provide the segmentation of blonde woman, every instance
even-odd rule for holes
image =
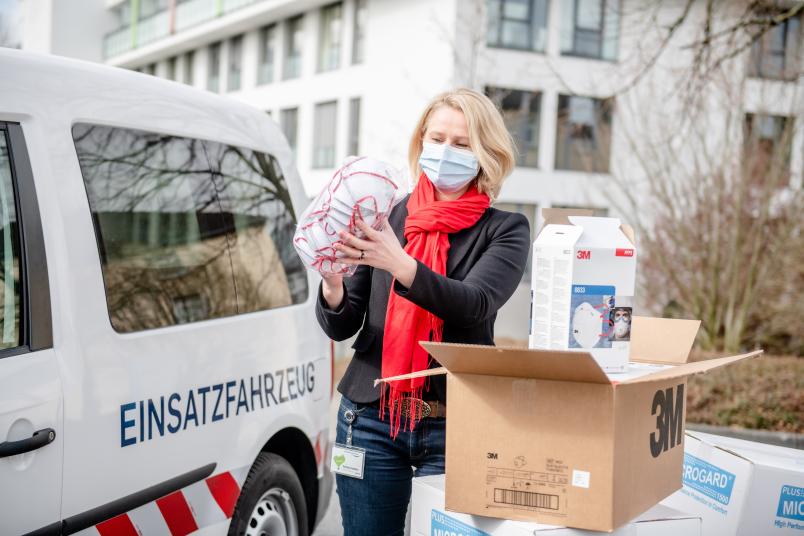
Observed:
[[[444,376],[395,382],[388,387],[374,387],[373,380],[439,366],[417,343],[421,340],[483,344],[494,344],[494,323],[498,309],[511,297],[521,278],[528,254],[530,233],[526,217],[489,207],[515,163],[512,140],[497,109],[487,97],[472,90],[460,89],[437,95],[424,110],[409,144],[410,171],[418,180],[411,195],[394,208],[383,231],[376,231],[361,223],[366,239],[343,233],[339,249],[347,256],[345,262],[359,266],[352,278],[327,277],[320,286],[317,313],[319,324],[330,338],[342,341],[360,331],[353,347],[356,353],[337,389],[343,395],[339,410],[336,442],[364,453],[363,478],[336,474],[338,491],[345,535],[402,534],[411,491],[411,477],[444,472],[445,419],[448,403]]]

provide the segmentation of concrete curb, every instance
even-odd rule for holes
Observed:
[[[743,429],[692,423],[687,423],[687,430],[696,431],[735,438],[797,449],[804,449],[804,434],[800,434],[785,432],[777,432],[761,430]]]

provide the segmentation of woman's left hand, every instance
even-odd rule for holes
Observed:
[[[404,251],[386,218],[383,222],[383,231],[377,231],[360,219],[356,223],[357,227],[365,234],[365,238],[361,239],[343,230],[339,234],[343,244],[335,244],[335,249],[344,253],[347,256],[337,261],[344,264],[353,265],[367,265],[387,271],[405,287],[410,287],[416,274],[417,266],[416,260]]]

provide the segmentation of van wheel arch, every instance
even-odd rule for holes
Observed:
[[[262,448],[260,452],[268,452],[276,454],[288,461],[296,473],[302,485],[306,502],[308,519],[308,526],[312,532],[316,518],[319,491],[318,487],[317,468],[314,450],[308,437],[300,430],[296,428],[286,428],[276,433]]]

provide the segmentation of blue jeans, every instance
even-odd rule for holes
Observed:
[[[344,418],[344,411],[352,410],[356,417],[352,424],[352,445],[366,450],[363,480],[341,475],[335,475],[345,536],[403,535],[407,510],[411,494],[411,477],[444,473],[446,418],[425,418],[418,422],[413,433],[402,429],[395,440],[391,438],[388,414],[381,422],[378,407],[355,403],[343,396],[338,412],[336,443],[346,444],[348,424]]]

